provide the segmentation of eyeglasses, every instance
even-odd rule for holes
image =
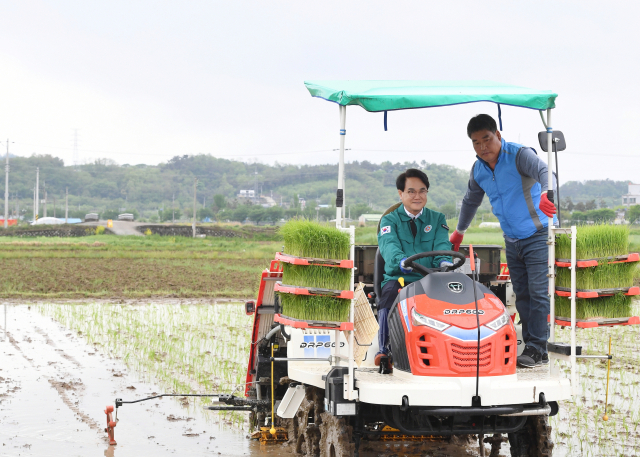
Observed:
[[[412,197],[415,197],[417,193],[418,194],[422,197],[424,197],[427,195],[428,191],[428,190],[423,188],[418,191],[417,191],[413,189],[409,189],[409,190],[405,192]]]

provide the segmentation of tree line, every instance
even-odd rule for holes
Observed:
[[[47,194],[48,215],[64,216],[64,192],[69,191],[69,217],[82,217],[88,212],[98,212],[113,217],[122,212],[129,212],[143,219],[165,221],[189,218],[193,212],[193,185],[197,178],[196,194],[198,218],[267,222],[298,215],[324,219],[335,217],[335,194],[337,186],[337,164],[305,165],[245,163],[206,155],[177,155],[166,162],[156,165],[119,165],[107,158],[76,166],[66,166],[59,157],[35,154],[29,157],[14,157],[10,159],[10,212],[19,207],[21,215],[31,218],[36,169],[40,169],[40,198]],[[441,211],[451,220],[457,217],[458,206],[467,188],[468,172],[451,166],[421,162],[385,162],[377,164],[366,161],[346,163],[346,203],[353,219],[366,212],[381,212],[398,201],[395,178],[408,168],[419,168],[426,172],[430,181],[428,207]],[[604,209],[626,192],[626,182],[605,180],[562,184],[561,191],[566,212]],[[256,194],[270,198],[277,205],[267,208],[244,201],[237,196],[242,189],[256,190]],[[486,198],[478,215],[490,213],[490,206]],[[574,197],[577,189],[594,198],[585,199]],[[305,199],[306,207],[302,207],[299,199]]]

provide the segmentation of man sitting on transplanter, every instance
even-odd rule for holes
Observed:
[[[387,319],[389,311],[398,295],[398,291],[402,287],[398,279],[404,277],[404,285],[421,279],[423,275],[416,272],[403,262],[409,257],[422,252],[442,250],[452,250],[444,214],[425,208],[429,186],[428,176],[422,171],[417,169],[409,169],[397,177],[396,184],[401,203],[390,208],[380,221],[380,229],[378,235],[378,241],[380,252],[385,262],[384,278],[381,285],[381,295],[378,300],[379,342],[379,351],[375,358],[375,364],[379,365],[382,357],[389,355],[389,333]],[[419,259],[415,261],[428,268],[435,268],[452,265],[451,257],[444,256]]]

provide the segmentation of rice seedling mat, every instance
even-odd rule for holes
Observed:
[[[346,260],[326,259],[307,257],[300,257],[277,252],[275,258],[275,260],[294,265],[303,266],[315,266],[334,267],[352,269],[353,267],[353,260]]]
[[[576,258],[581,259],[593,259],[619,256],[628,254],[630,230],[628,226],[601,224],[586,225],[577,227],[576,244]],[[557,259],[567,259],[571,258],[571,238],[566,234],[556,236],[556,244],[555,251]]]
[[[608,326],[625,325],[640,325],[640,317],[636,316],[631,317],[619,318],[586,319],[576,319],[576,328],[592,328]],[[557,326],[571,327],[571,318],[557,316],[555,320]]]
[[[324,329],[344,331],[350,331],[354,329],[354,324],[351,322],[344,322],[322,321],[324,322],[314,321],[300,320],[278,314],[274,314],[274,321],[294,328],[307,329]]]
[[[577,260],[576,266],[578,268],[597,267],[600,260],[611,260],[609,264],[625,263],[636,262],[640,262],[640,253],[629,253],[624,255],[604,257],[601,258]],[[557,259],[555,263],[557,267],[562,267],[566,268],[571,267],[571,263],[570,259]]]
[[[636,286],[631,287],[620,287],[608,289],[576,289],[576,296],[579,298],[590,298],[607,297],[621,293],[629,296],[640,295],[640,287]],[[571,287],[556,287],[556,294],[560,297],[571,297]]]
[[[351,300],[354,296],[354,292],[352,291],[317,288],[286,285],[277,282],[274,286],[274,291],[282,293],[287,293],[296,295],[319,296],[329,296],[337,298]]]

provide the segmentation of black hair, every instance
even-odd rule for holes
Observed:
[[[495,120],[490,116],[486,114],[478,114],[470,119],[467,128],[467,134],[470,138],[473,133],[484,130],[487,130],[495,134],[497,131],[497,125]]]
[[[406,182],[406,178],[417,178],[421,180],[425,185],[428,191],[429,187],[429,181],[427,175],[422,171],[418,169],[411,168],[402,173],[397,177],[396,182],[396,186],[398,190],[403,191],[405,190]]]

